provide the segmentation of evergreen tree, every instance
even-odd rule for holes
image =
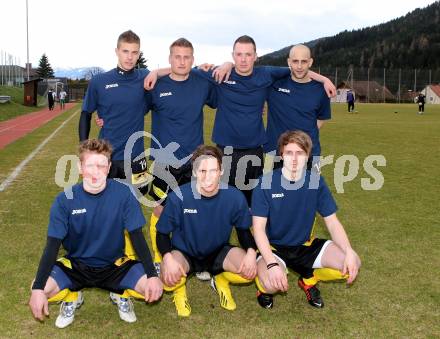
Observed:
[[[37,75],[42,78],[53,78],[54,76],[54,72],[48,60],[48,58],[45,53],[44,53],[40,59],[39,61],[39,65],[37,69]]]
[[[141,69],[142,68],[147,68],[147,60],[143,57],[143,53],[141,50],[139,57],[139,58],[135,66],[135,68]]]

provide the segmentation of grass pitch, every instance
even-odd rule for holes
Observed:
[[[143,302],[134,302],[138,321],[134,324],[126,324],[119,319],[116,308],[108,301],[108,293],[96,290],[85,290],[85,303],[77,313],[73,325],[63,330],[53,327],[59,306],[50,306],[51,317],[42,324],[34,320],[27,306],[30,282],[34,276],[45,242],[49,210],[54,197],[62,189],[55,184],[54,176],[57,160],[63,155],[76,153],[78,118],[73,118],[24,169],[13,184],[0,194],[0,222],[3,235],[0,239],[0,319],[1,337],[156,337],[165,338],[188,337],[240,338],[335,337],[373,338],[382,337],[440,337],[440,284],[438,276],[440,265],[440,214],[438,206],[439,179],[440,107],[427,105],[425,115],[417,115],[417,105],[370,104],[364,105],[358,104],[358,114],[347,114],[345,105],[333,105],[333,119],[325,124],[321,132],[323,156],[333,155],[335,161],[343,155],[352,154],[360,160],[359,174],[353,180],[344,184],[344,193],[337,194],[334,186],[335,164],[323,166],[323,174],[335,195],[339,208],[338,215],[363,263],[359,276],[354,285],[348,288],[342,283],[320,283],[320,289],[326,305],[321,311],[307,305],[303,292],[296,285],[296,274],[289,274],[290,289],[287,294],[276,296],[274,309],[267,311],[257,306],[254,286],[233,286],[232,290],[238,306],[236,311],[230,313],[220,308],[217,296],[210,290],[209,285],[192,278],[188,284],[188,292],[193,312],[189,319],[177,319],[171,294],[165,294],[160,303],[148,307]],[[0,181],[4,180],[10,173],[35,147],[72,114],[79,116],[79,106],[62,114],[46,125],[0,151]],[[384,185],[379,191],[366,191],[361,188],[361,178],[372,178],[363,168],[363,160],[370,154],[382,154],[386,160],[386,167],[377,167],[384,175]],[[214,112],[207,110],[205,120],[206,141],[210,140]],[[321,221],[318,236],[329,237]],[[150,131],[150,117],[146,118],[146,130]],[[151,211],[144,209],[148,220]]]

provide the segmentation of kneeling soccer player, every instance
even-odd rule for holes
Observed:
[[[243,194],[236,188],[229,186],[225,189],[220,189],[220,178],[222,174],[222,153],[217,147],[201,145],[195,151],[192,158],[193,172],[195,180],[180,187],[182,194],[182,200],[173,192],[168,195],[167,203],[161,215],[157,225],[157,244],[162,256],[161,276],[166,291],[173,291],[175,304],[178,316],[189,316],[191,311],[186,292],[186,279],[192,272],[208,271],[212,274],[211,285],[218,294],[221,307],[233,311],[236,307],[229,285],[231,283],[239,284],[252,282],[256,274],[256,246],[250,230],[251,218],[246,200]],[[233,226],[236,228],[239,241],[244,249],[230,245],[229,241]]]
[[[266,308],[273,308],[273,293],[287,291],[288,286],[286,266],[300,274],[298,285],[305,293],[310,305],[320,308],[325,306],[316,285],[318,281],[346,279],[349,284],[355,280],[361,263],[357,253],[353,250],[343,227],[336,215],[337,206],[322,176],[314,171],[306,170],[306,165],[312,146],[311,138],[303,131],[288,131],[281,135],[278,142],[279,152],[283,160],[283,167],[263,176],[258,186],[253,191],[252,208],[254,235],[261,257],[257,258],[258,276],[256,280],[258,289],[257,298],[260,305]],[[322,216],[333,240],[310,238],[315,217],[317,212]]]
[[[81,143],[79,149],[80,162],[79,169],[84,181],[72,187],[73,198],[69,199],[65,193],[59,193],[51,208],[47,242],[33,285],[29,305],[35,318],[41,320],[48,316],[48,301],[63,301],[55,325],[61,329],[73,323],[75,310],[81,306],[83,299],[80,290],[89,287],[99,287],[115,293],[121,293],[126,289],[130,295],[143,298],[148,302],[153,302],[159,299],[162,293],[163,286],[154,269],[149,250],[141,230],[146,221],[138,202],[128,186],[107,178],[110,168],[111,145],[103,140],[90,139]],[[137,321],[130,298],[119,298],[118,309],[121,319],[130,322]],[[124,229],[128,232],[139,261],[130,259],[124,255]],[[67,252],[65,257],[56,260],[61,243]]]

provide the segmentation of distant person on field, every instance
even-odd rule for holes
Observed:
[[[112,150],[110,144],[104,140],[90,139],[81,143],[79,149],[80,161],[78,165],[83,181],[72,187],[73,199],[68,199],[64,192],[57,196],[51,208],[47,236],[47,243],[41,258],[35,280],[32,285],[32,291],[29,303],[33,316],[41,321],[49,315],[48,302],[62,301],[59,314],[55,323],[56,327],[65,328],[74,321],[75,310],[83,304],[82,289],[93,287],[101,288],[112,292],[111,297],[116,298],[116,293],[121,293],[127,290],[129,294],[151,303],[158,300],[162,293],[162,284],[155,271],[150,254],[142,229],[146,222],[140,205],[130,188],[124,184],[108,178],[111,163],[110,159]],[[132,303],[128,298],[118,302],[118,309],[121,319],[128,322],[136,321]],[[138,259],[133,261],[124,254],[124,229],[128,232]],[[62,244],[66,253],[57,260],[58,253]]]
[[[65,107],[65,101],[67,94],[64,89],[62,89],[59,94],[60,109],[64,109]]]
[[[253,217],[253,228],[255,241],[258,247],[260,256],[257,260],[258,277],[255,279],[258,290],[257,300],[263,308],[273,308],[273,294],[288,291],[287,267],[300,275],[298,285],[304,292],[310,305],[319,308],[323,307],[324,303],[316,286],[317,282],[344,279],[350,284],[356,279],[361,263],[359,257],[352,247],[343,226],[336,215],[337,206],[323,177],[314,171],[307,170],[307,160],[313,147],[310,137],[302,131],[287,131],[279,137],[279,152],[283,159],[283,167],[275,170],[264,175],[253,192],[251,212]],[[322,216],[332,241],[313,237],[313,228],[316,212]]]
[[[355,98],[354,94],[352,90],[348,90],[347,93],[347,97],[348,111],[349,113],[353,113],[354,111],[354,106],[355,108],[354,101],[355,103]]]
[[[424,107],[426,99],[425,95],[423,93],[419,93],[416,100],[418,104],[419,110],[418,109],[418,114],[423,114],[424,112]]]
[[[53,110],[54,108],[55,99],[53,90],[51,89],[49,89],[47,94],[48,104],[49,110]]]

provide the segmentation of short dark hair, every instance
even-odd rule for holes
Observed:
[[[199,163],[200,165],[200,160],[202,160],[207,157],[213,157],[218,160],[217,161],[220,169],[222,166],[222,158],[223,154],[221,150],[217,147],[215,146],[205,145],[201,145],[197,147],[197,148],[193,153],[191,160],[191,162],[193,166],[193,170],[197,170]],[[201,157],[203,157],[199,160],[197,160]]]
[[[89,152],[105,155],[108,159],[110,161],[113,149],[111,145],[107,140],[101,139],[89,139],[82,141],[79,146],[78,151],[80,159],[82,162],[84,153]]]
[[[135,43],[139,45],[140,45],[140,39],[138,35],[132,31],[130,30],[129,30],[120,34],[117,41],[117,47],[119,47],[121,42],[130,43]]]
[[[190,48],[193,52],[194,50],[193,46],[191,42],[185,38],[182,37],[173,42],[170,46],[170,53],[172,52],[172,48],[175,47],[181,47]]]
[[[305,132],[298,130],[293,131],[287,131],[281,134],[278,140],[278,150],[280,155],[282,155],[284,150],[285,146],[290,143],[294,143],[298,145],[302,150],[306,152],[309,157],[311,152],[312,146],[312,141],[309,135]]]
[[[252,44],[254,47],[254,52],[256,52],[256,44],[253,38],[247,35],[243,35],[236,39],[234,43],[233,48],[235,48],[235,45],[238,43],[245,43]]]

